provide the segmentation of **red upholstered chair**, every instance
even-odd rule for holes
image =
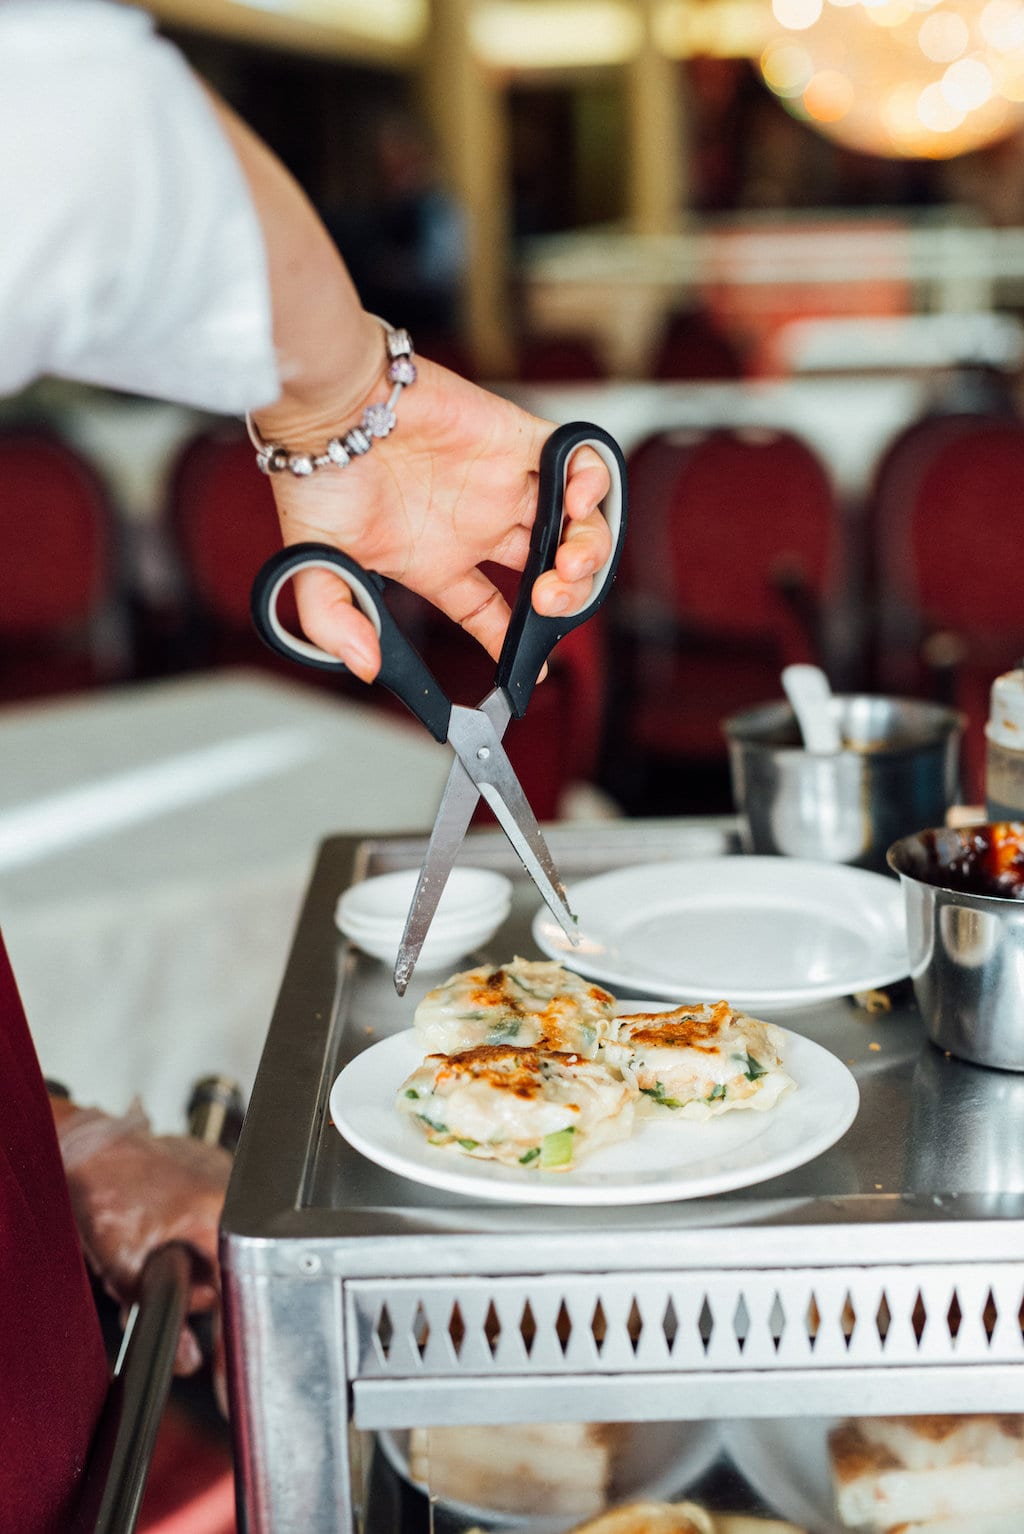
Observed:
[[[741,378],[745,371],[743,356],[737,344],[706,311],[699,309],[677,311],[668,315],[657,338],[648,369],[649,377],[658,380],[728,380]]]
[[[6,701],[75,690],[116,680],[128,674],[130,659],[120,602],[116,523],[106,488],[90,464],[61,437],[41,429],[17,429],[0,433],[0,698]]]
[[[280,529],[269,480],[256,468],[252,446],[242,429],[226,426],[196,435],[183,447],[170,476],[165,513],[167,533],[180,570],[185,593],[184,614],[179,616],[172,669],[211,666],[261,666],[305,685],[346,686],[343,680],[291,664],[272,653],[257,636],[249,612],[250,589],[261,564],[281,547]],[[290,585],[281,592],[279,610],[288,627],[298,628]]]
[[[813,450],[790,433],[762,430],[721,430],[708,433],[664,433],[635,449],[629,466],[630,522],[618,589],[608,609],[613,623],[614,702],[610,711],[616,735],[606,741],[604,778],[629,809],[642,812],[647,763],[713,767],[725,777],[726,749],[720,721],[735,711],[781,695],[779,672],[788,662],[825,659],[828,606],[838,591],[843,559],[840,517],[832,484]]]
[[[880,690],[939,698],[961,708],[967,716],[965,743],[965,791],[971,803],[983,800],[984,730],[992,678],[1019,663],[1024,651],[1024,611],[1015,557],[1024,522],[1024,421],[964,414],[930,417],[913,424],[891,446],[877,470],[870,520],[876,602],[875,681]]]
[[[524,336],[518,348],[517,377],[519,381],[529,383],[598,382],[608,380],[609,371],[593,339],[583,334],[563,334],[541,335]]]

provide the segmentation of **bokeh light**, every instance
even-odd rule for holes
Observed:
[[[772,0],[774,31],[759,61],[767,85],[783,99],[789,111],[846,145],[865,152],[894,157],[947,158],[982,147],[1024,124],[1024,0]]]

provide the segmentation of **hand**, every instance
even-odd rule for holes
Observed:
[[[271,476],[285,544],[314,541],[333,543],[368,568],[390,577],[426,597],[497,657],[509,619],[508,604],[478,566],[488,560],[521,571],[526,561],[537,501],[537,473],[541,448],[554,427],[426,359],[417,359],[419,379],[401,395],[395,431],[342,471],[324,470],[302,481],[285,474]],[[565,494],[565,526],[555,565],[535,582],[532,600],[537,611],[552,616],[577,610],[588,599],[592,578],[611,553],[611,535],[599,507],[611,484],[606,466],[592,449],[582,448],[572,458]],[[373,680],[381,660],[374,626],[353,606],[347,586],[327,571],[309,571],[295,579],[302,629],[315,644],[344,660],[363,681]],[[257,413],[262,436],[294,446],[321,445],[357,414],[349,400],[333,416],[321,407],[316,415],[277,408]],[[379,381],[369,397],[382,398],[388,386]]]
[[[231,1165],[229,1153],[185,1136],[154,1136],[140,1111],[118,1120],[96,1110],[60,1105],[54,1109],[74,1214],[88,1265],[124,1310],[135,1300],[141,1274],[149,1255],[170,1242],[183,1242],[194,1254],[194,1278],[186,1313],[215,1311],[219,1322],[220,1284],[217,1257],[218,1226]],[[202,1354],[193,1332],[186,1324],[179,1340],[175,1363],[176,1374],[192,1374],[202,1365]],[[218,1397],[223,1401],[223,1350],[218,1323],[214,1376]]]

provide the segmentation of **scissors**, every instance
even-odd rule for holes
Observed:
[[[618,566],[627,519],[625,466],[620,448],[608,433],[590,423],[572,423],[556,428],[543,447],[539,467],[538,504],[527,560],[496,670],[494,687],[476,708],[451,703],[384,603],[385,581],[330,544],[299,543],[278,551],[260,569],[252,590],[251,611],[259,636],[279,655],[319,669],[346,673],[345,663],[285,629],[277,614],[277,600],[284,585],[303,569],[324,568],[341,577],[378,633],[382,660],[377,680],[403,702],[438,742],[450,744],[455,755],[411,903],[394,971],[395,988],[403,996],[481,794],[485,798],[532,880],[572,943],[578,943],[577,926],[547,844],[501,742],[511,717],[523,717],[540,672],[558,641],[592,616],[604,602]],[[538,576],[553,566],[562,531],[564,494],[570,457],[581,445],[594,449],[610,471],[611,487],[601,507],[612,532],[612,553],[593,579],[590,597],[577,612],[550,618],[537,613],[532,605],[532,587]]]

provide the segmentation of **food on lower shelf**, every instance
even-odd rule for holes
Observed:
[[[659,1502],[637,1501],[618,1507],[577,1528],[571,1534],[715,1534],[714,1522],[706,1511],[692,1503],[669,1504]]]
[[[1016,1415],[981,1415],[854,1419],[843,1423],[830,1434],[829,1449],[838,1516],[846,1528],[918,1534],[1018,1534],[1024,1526],[1024,1417]]]
[[[733,1009],[725,1001],[680,1007],[670,1012],[627,1015],[616,1020],[614,1035],[602,1044],[601,1057],[627,1080],[634,1082],[649,1113],[661,1116],[668,1112],[690,1120],[704,1120],[735,1109],[748,1108],[765,1112],[794,1084],[783,1068],[781,1030]]]
[[[644,1501],[628,1503],[573,1529],[569,1534],[806,1534],[806,1531],[791,1523],[741,1514],[711,1514],[706,1509],[689,1502],[670,1504]],[[466,1530],[466,1534],[484,1534],[481,1529]]]
[[[440,1499],[522,1516],[590,1517],[605,1507],[611,1478],[614,1429],[610,1425],[554,1423],[415,1429],[410,1434],[409,1464],[411,1477]]]
[[[518,959],[499,967],[482,967],[459,973],[427,993],[415,1010],[414,1029],[426,1050],[448,1054],[486,1044],[544,1045],[548,1049],[578,1053],[588,1059],[595,1058],[601,1038],[609,1031],[616,999],[604,989],[568,971],[558,962]]]
[[[401,1084],[395,1104],[422,1128],[431,1144],[453,1147],[475,1158],[499,1161],[507,1165],[551,1171],[569,1171],[587,1150],[630,1136],[636,1090],[629,1081],[614,1078],[603,1066],[576,1055],[493,1043],[449,1055],[431,1055]]]

